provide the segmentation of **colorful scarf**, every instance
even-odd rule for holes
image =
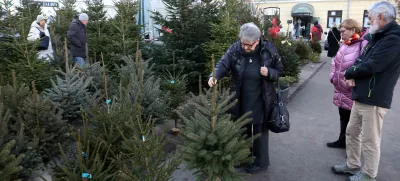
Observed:
[[[363,34],[361,31],[360,33],[356,34],[358,33],[353,34],[351,38],[349,40],[345,41],[344,40],[344,44],[349,45],[354,41],[356,41],[360,39]]]

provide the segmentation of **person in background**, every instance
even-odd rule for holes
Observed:
[[[81,13],[78,19],[74,19],[70,25],[68,31],[67,36],[70,43],[70,50],[72,55],[75,62],[78,66],[83,67],[86,63],[86,45],[87,41],[86,26],[88,22],[89,18],[87,14],[83,13]]]
[[[248,137],[261,133],[261,136],[254,140],[251,151],[255,159],[253,163],[249,164],[246,168],[246,172],[251,173],[255,173],[267,169],[269,165],[268,138],[268,130],[266,125],[272,111],[272,104],[276,99],[276,90],[274,82],[277,82],[283,70],[283,67],[277,49],[269,42],[262,39],[260,29],[253,23],[246,23],[241,26],[239,36],[239,40],[232,45],[230,47],[225,54],[217,64],[215,72],[215,77],[210,76],[208,83],[211,88],[214,85],[221,79],[229,73],[232,73],[232,87],[231,91],[236,93],[233,99],[237,99],[238,103],[229,110],[232,115],[236,119],[248,112],[252,112],[249,116],[252,120],[246,125]]]
[[[346,148],[346,129],[349,122],[353,102],[351,98],[352,92],[352,87],[347,85],[344,77],[344,71],[348,68],[353,65],[357,58],[360,56],[362,48],[365,47],[368,42],[365,40],[361,39],[362,35],[362,29],[360,24],[356,21],[352,19],[347,19],[341,23],[340,27],[340,34],[343,39],[344,43],[340,47],[336,55],[332,61],[332,66],[330,74],[330,81],[334,86],[334,96],[333,103],[339,108],[340,124],[340,132],[338,140],[333,142],[327,143],[327,146],[331,148]],[[338,45],[338,42],[334,39],[333,43]],[[334,35],[327,35],[330,36],[336,36]],[[331,48],[332,44],[328,47]]]
[[[395,87],[398,81],[400,73],[400,26],[396,23],[397,13],[397,8],[392,4],[387,1],[380,1],[371,6],[368,17],[370,26],[369,33],[365,38],[369,42],[363,50],[362,55],[357,59],[355,63],[344,72],[344,76],[348,85],[352,87],[352,98],[354,101],[351,112],[350,120],[346,132],[346,143],[347,161],[341,164],[335,165],[330,169],[335,173],[340,174],[355,174],[349,177],[349,181],[376,181],[376,177],[378,173],[380,158],[381,141],[384,118],[387,112],[391,107]],[[363,157],[363,166],[362,168],[361,154]]]
[[[46,21],[46,18],[42,15],[38,15],[36,20],[32,22],[29,33],[27,39],[29,41],[34,41],[39,40],[38,51],[38,58],[49,62],[54,58],[52,46],[50,39],[50,35]]]
[[[323,29],[322,28],[318,22],[318,20],[315,20],[314,23],[314,25],[311,30],[311,37],[313,42],[315,41],[319,42],[322,38]]]
[[[340,46],[341,34],[337,27],[335,22],[333,22],[332,25],[331,30],[329,31],[327,39],[328,43],[328,51],[327,56],[332,58],[336,56],[337,51],[338,51]]]

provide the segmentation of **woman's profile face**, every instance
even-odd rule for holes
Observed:
[[[355,32],[354,30],[350,30],[344,27],[341,27],[340,30],[341,36],[344,41],[346,41],[350,40],[350,39]]]

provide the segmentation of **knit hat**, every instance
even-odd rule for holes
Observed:
[[[47,20],[46,19],[43,15],[38,15],[37,18],[36,22],[38,23],[43,20]]]
[[[315,20],[314,23],[314,25],[317,25],[318,24],[318,20]]]
[[[80,21],[89,20],[89,18],[87,14],[86,13],[82,13],[79,15],[79,19]]]

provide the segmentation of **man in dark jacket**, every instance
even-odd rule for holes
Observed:
[[[68,30],[67,36],[70,43],[70,50],[74,60],[80,67],[84,66],[86,63],[86,45],[87,41],[86,32],[86,27],[89,18],[87,14],[83,13],[81,14],[80,14],[78,19],[73,20]]]
[[[336,24],[337,23],[333,22],[331,29],[328,34],[327,40],[325,41],[328,41],[328,52],[327,56],[332,58],[335,57],[337,52],[338,52],[340,45],[341,36],[340,32],[336,26]]]
[[[231,91],[235,93],[235,98],[238,102],[230,111],[234,118],[238,118],[246,113],[251,112],[249,117],[253,120],[246,125],[248,138],[261,132],[261,137],[254,140],[252,150],[252,154],[255,158],[254,162],[247,167],[246,171],[250,173],[258,172],[267,169],[269,164],[268,141],[268,130],[265,125],[269,119],[273,102],[276,98],[276,92],[274,82],[277,82],[282,71],[283,67],[276,48],[269,42],[262,39],[260,29],[253,23],[246,23],[241,26],[239,36],[240,40],[232,45],[218,63],[215,70],[216,76],[214,77],[211,76],[208,83],[211,88],[214,85],[222,78],[231,72],[232,74],[232,82]]]
[[[369,11],[370,34],[365,36],[369,42],[363,50],[361,55],[356,61],[353,66],[346,70],[344,76],[348,85],[353,86],[352,98],[355,100],[353,105],[350,119],[346,133],[346,140],[347,162],[342,164],[333,166],[332,169],[335,173],[343,173],[356,174],[348,178],[351,181],[375,181],[378,171],[380,156],[380,148],[383,119],[388,109],[390,109],[395,86],[398,80],[400,72],[400,51],[397,50],[400,46],[400,27],[395,21],[397,14],[396,7],[386,1],[383,1],[373,4]],[[363,155],[364,161],[364,165],[361,170],[361,155]]]

